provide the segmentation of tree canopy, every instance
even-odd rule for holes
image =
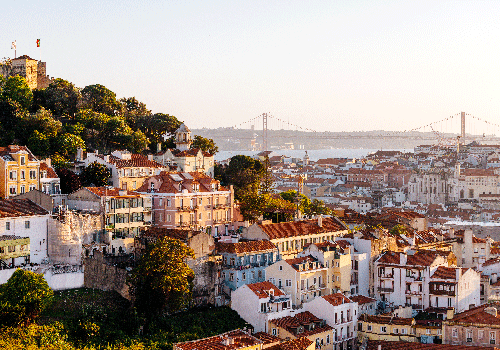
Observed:
[[[168,237],[164,237],[148,247],[145,253],[140,259],[137,267],[133,270],[129,280],[132,292],[135,297],[135,307],[144,315],[148,318],[160,315],[165,312],[169,313],[179,310],[187,304],[191,297],[192,283],[194,276],[193,270],[188,266],[186,262],[188,258],[194,258],[194,254],[193,250],[180,241]]]
[[[108,185],[108,181],[111,176],[111,172],[109,170],[105,165],[95,162],[93,162],[83,169],[82,173],[80,175],[80,181],[83,186],[94,186],[99,187]]]
[[[14,273],[8,280],[6,284],[0,286],[0,324],[10,323],[19,324],[19,323],[28,324],[34,321],[40,314],[52,301],[53,292],[48,285],[43,276],[26,270],[18,269]]]
[[[192,145],[191,143],[191,148],[198,148],[205,152],[206,152],[212,155],[216,154],[218,152],[218,148],[213,140],[213,139],[204,138],[204,137],[197,135],[196,135],[193,140]]]

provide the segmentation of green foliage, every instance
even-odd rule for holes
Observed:
[[[215,170],[216,172],[216,178],[225,186],[232,184],[234,186],[235,196],[236,199],[241,200],[246,196],[255,195],[259,192],[259,187],[265,172],[264,166],[260,161],[244,155],[237,155],[232,157],[227,167],[217,166]]]
[[[134,97],[128,98],[123,98],[119,100],[122,106],[123,116],[127,122],[131,127],[135,129],[138,127],[138,123],[144,118],[151,115],[151,111],[147,109],[146,105],[144,103],[140,102]]]
[[[6,101],[11,100],[18,103],[24,110],[28,110],[31,106],[33,99],[33,95],[29,87],[25,78],[17,75],[16,76],[12,76],[6,79],[5,83],[3,85],[2,91],[0,97],[1,99]]]
[[[133,294],[135,295],[135,305],[139,312],[149,319],[165,312],[173,312],[178,310],[187,305],[191,297],[192,282],[194,278],[194,273],[185,261],[189,258],[194,258],[194,252],[182,242],[178,240],[165,237],[160,239],[154,244],[149,246],[146,252],[140,259],[137,267],[133,270],[129,280]]]
[[[198,148],[205,152],[206,152],[212,155],[216,154],[218,152],[218,148],[215,144],[215,142],[211,139],[205,138],[198,135],[196,135],[193,140],[192,145],[191,143],[191,148]]]
[[[80,180],[83,186],[94,186],[99,187],[108,185],[108,181],[111,176],[111,172],[109,170],[105,165],[95,162],[93,162],[84,169],[80,175]]]
[[[60,117],[64,115],[73,117],[77,111],[81,100],[81,95],[79,90],[71,83],[65,80],[58,78],[53,81],[44,91],[45,97],[45,104],[55,115]]]
[[[17,314],[17,321],[28,324],[35,320],[40,314],[51,302],[53,296],[53,292],[48,285],[43,276],[27,270],[17,269],[0,291],[0,302],[2,309],[7,311],[14,310]]]
[[[75,154],[78,148],[85,150],[85,143],[80,136],[68,133],[59,134],[55,142],[54,148],[58,150],[62,156],[69,158],[71,155]]]
[[[57,153],[51,156],[51,164],[57,172],[58,169],[68,169],[70,166],[68,159],[61,155]]]
[[[106,114],[110,116],[118,115],[121,110],[121,105],[116,99],[116,94],[104,86],[99,84],[87,86],[81,91],[83,106],[96,112]]]
[[[73,192],[82,187],[81,184],[80,177],[73,172],[69,170],[65,167],[57,166],[54,165],[54,160],[55,156],[52,156],[51,160],[57,174],[60,179],[61,189],[62,193],[66,193],[68,194]]]
[[[408,229],[406,226],[399,224],[397,225],[396,225],[390,230],[389,231],[390,234],[395,235],[408,235]]]
[[[280,197],[288,201],[288,202],[298,204],[300,212],[306,216],[311,217],[315,215],[330,215],[333,213],[329,208],[325,207],[324,202],[316,199],[312,201],[306,196],[302,194],[297,195],[297,190],[289,190],[280,193]]]
[[[174,116],[167,114],[157,113],[153,115],[146,115],[136,119],[137,128],[141,130],[146,136],[154,147],[156,147],[156,144],[161,143],[164,148],[171,148],[174,146],[173,142],[170,144],[164,144],[164,135],[172,134],[175,130],[179,128],[182,123]]]
[[[0,141],[2,145],[7,145],[15,143],[16,138],[20,135],[24,134],[24,132],[20,126],[23,124],[23,120],[25,112],[21,107],[20,104],[12,100],[2,100],[0,97]]]
[[[7,328],[0,331],[0,349],[10,350],[27,349],[31,350],[40,349],[46,349],[71,350],[75,348],[67,341],[67,337],[64,331],[63,325],[59,323],[55,323],[50,325],[38,325],[34,324],[24,327],[17,327]]]

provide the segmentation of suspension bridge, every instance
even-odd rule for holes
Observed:
[[[269,130],[282,131],[294,131],[303,134],[310,134],[309,137],[320,139],[390,139],[394,140],[399,139],[403,140],[408,139],[419,140],[423,142],[445,145],[467,144],[473,141],[479,142],[483,144],[500,144],[500,125],[465,112],[460,112],[427,124],[402,131],[346,132],[327,132],[314,130],[309,127],[304,127],[275,116],[270,113],[263,113],[246,121],[231,127],[234,129],[250,129],[255,132],[251,136],[238,137],[241,139],[254,139],[262,142],[261,147],[262,150],[268,150],[269,134]]]

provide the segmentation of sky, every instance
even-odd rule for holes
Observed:
[[[16,39],[18,56],[25,54],[46,62],[48,75],[70,81],[80,88],[93,84],[101,84],[116,93],[118,98],[134,96],[154,112],[168,113],[185,122],[190,128],[249,127],[248,121],[265,112],[294,125],[319,131],[406,130],[422,126],[464,111],[481,119],[500,124],[500,1],[284,1],[189,1],[126,1],[72,1],[38,1],[16,0],[3,4],[0,14],[0,57],[15,57],[10,43]],[[41,40],[40,48],[36,48],[36,38]]]

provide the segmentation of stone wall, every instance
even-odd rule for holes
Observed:
[[[99,233],[102,229],[102,216],[94,214],[83,214],[72,211],[66,211],[54,219],[49,220],[48,227],[48,253],[50,261],[57,264],[73,264],[80,265],[82,260],[82,254],[83,250],[82,245],[86,244],[90,244],[99,240]]]
[[[87,288],[92,288],[107,291],[117,291],[120,295],[131,301],[131,297],[129,291],[129,287],[126,282],[127,277],[129,273],[125,268],[120,267],[122,262],[123,263],[130,260],[130,256],[114,256],[108,257],[99,251],[94,251],[92,257],[86,258],[84,260],[84,286]]]
[[[215,305],[219,289],[221,265],[216,257],[212,256],[206,256],[188,261],[188,266],[194,271],[195,275],[193,290],[193,297],[192,304],[197,306],[202,305],[211,304]]]

